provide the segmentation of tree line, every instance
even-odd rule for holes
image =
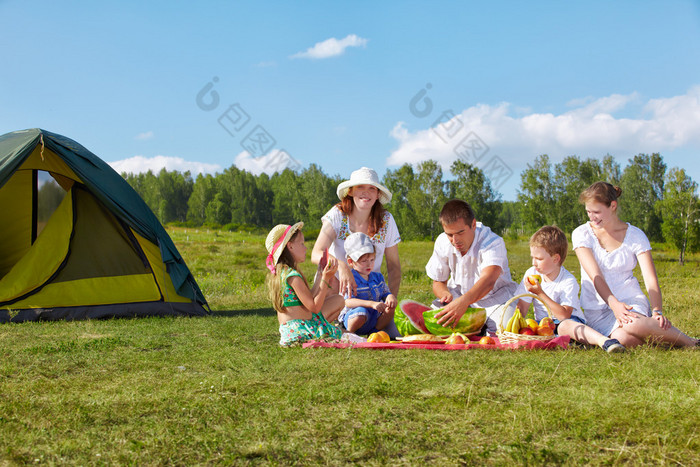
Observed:
[[[433,239],[442,231],[437,217],[444,202],[453,198],[462,198],[472,205],[479,220],[502,235],[528,235],[543,225],[556,224],[567,233],[588,220],[585,210],[578,200],[579,193],[594,182],[603,180],[622,187],[619,217],[642,229],[651,241],[672,243],[679,251],[679,261],[683,263],[686,252],[697,251],[700,246],[700,203],[695,182],[680,167],[668,169],[660,153],[635,155],[623,169],[609,154],[601,160],[571,156],[558,163],[552,163],[546,154],[535,158],[521,174],[516,201],[504,201],[481,169],[458,159],[449,167],[449,179],[436,161],[428,160],[413,166],[409,164],[387,171],[381,182],[393,193],[393,199],[387,207],[395,218],[403,239]],[[158,173],[121,174],[143,198],[161,222],[238,229],[267,229],[276,224],[304,221],[310,231],[320,229],[322,216],[337,202],[336,187],[348,177],[326,175],[316,163],[300,171],[285,170],[270,176],[264,173],[257,176],[233,166],[218,174],[199,174],[194,180],[191,173],[162,170]]]

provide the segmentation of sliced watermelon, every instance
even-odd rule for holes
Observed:
[[[395,324],[400,333],[404,336],[418,334],[429,334],[424,322],[423,312],[431,309],[430,307],[410,299],[404,299],[399,304],[399,306],[394,315]]]
[[[424,311],[423,316],[423,324],[431,334],[442,336],[450,335],[454,332],[460,332],[465,334],[469,334],[477,332],[482,328],[486,320],[486,311],[482,308],[468,308],[464,315],[454,327],[444,327],[438,323],[435,314],[439,313],[442,309]]]

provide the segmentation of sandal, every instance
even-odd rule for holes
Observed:
[[[625,352],[626,348],[616,339],[607,339],[602,346],[602,349],[608,353],[620,353]]]

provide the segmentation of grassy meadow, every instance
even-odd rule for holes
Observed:
[[[598,349],[571,348],[564,351],[443,351],[279,348],[276,317],[265,296],[264,235],[170,227],[169,231],[214,310],[211,317],[28,323],[0,326],[0,465],[425,465],[700,465],[700,353],[695,350],[671,350],[648,346],[611,356]],[[664,310],[673,322],[690,335],[700,336],[700,266],[697,255],[679,267],[675,252],[656,244],[654,254],[664,296]],[[402,280],[400,297],[428,302],[432,294],[423,268],[433,248],[430,242],[401,242]],[[507,240],[512,273],[517,281],[530,263],[526,238]],[[578,278],[580,269],[573,254],[564,263]],[[315,266],[307,262],[302,269],[311,278]]]

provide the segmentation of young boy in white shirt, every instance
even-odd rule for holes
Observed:
[[[625,348],[619,341],[607,337],[585,324],[585,319],[579,303],[579,285],[574,276],[562,266],[568,251],[568,243],[564,232],[556,226],[544,226],[533,234],[529,242],[532,261],[532,267],[527,270],[515,294],[518,295],[527,292],[534,294],[549,306],[556,326],[555,333],[586,344],[598,345],[609,353],[624,352]],[[538,322],[548,314],[544,306],[539,301],[534,300],[534,315]],[[518,308],[525,317],[533,298],[524,297],[518,301]],[[527,278],[539,274],[541,281],[531,281]]]

